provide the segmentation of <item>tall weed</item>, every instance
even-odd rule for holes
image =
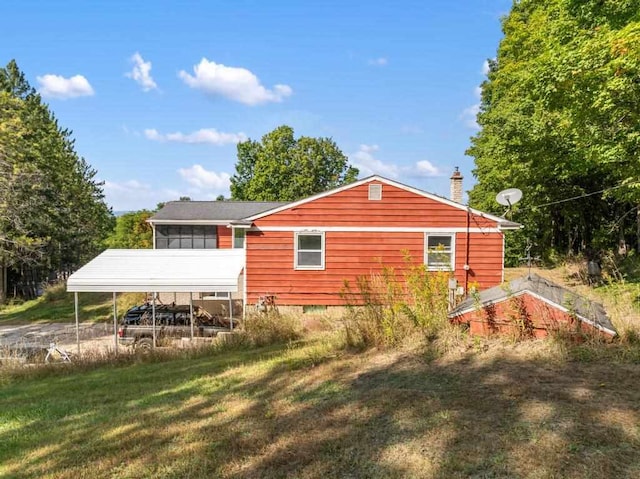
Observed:
[[[269,311],[265,313],[256,313],[247,316],[243,323],[243,328],[240,333],[252,345],[259,346],[290,341],[300,339],[303,335],[303,328],[300,319],[294,316],[286,314],[281,314],[276,311]]]
[[[343,320],[347,344],[356,347],[385,347],[397,345],[412,333],[420,332],[431,339],[447,324],[448,296],[448,280],[451,274],[447,272],[429,272],[424,265],[413,265],[409,256],[405,255],[406,267],[399,271],[392,267],[383,265],[380,271],[369,275],[357,277],[355,287],[345,280],[341,294],[347,306]]]

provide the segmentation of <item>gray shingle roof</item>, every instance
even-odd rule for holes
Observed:
[[[150,222],[159,221],[169,221],[173,220],[178,221],[236,221],[285,205],[285,202],[261,202],[239,201],[173,201],[165,204],[163,208],[150,218]]]
[[[526,291],[533,293],[560,307],[570,310],[580,319],[592,323],[599,329],[604,329],[616,334],[614,327],[601,304],[594,302],[550,281],[535,274],[531,274],[513,280],[506,285],[497,286],[480,292],[478,300],[482,306],[499,302]],[[469,297],[448,314],[452,318],[476,308],[476,298]]]

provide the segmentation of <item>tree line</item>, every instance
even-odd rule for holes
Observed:
[[[31,295],[36,283],[49,273],[72,271],[92,257],[103,248],[103,240],[112,229],[114,222],[110,208],[105,204],[102,186],[95,178],[96,172],[75,150],[71,131],[61,127],[52,112],[26,80],[15,61],[11,61],[5,68],[0,68],[0,303],[6,301],[8,281],[29,291],[17,291],[22,295]]]
[[[526,227],[517,234],[507,236],[511,262],[523,255],[525,241],[532,241],[538,253],[550,257],[574,253],[587,253],[620,247],[621,252],[631,246],[640,249],[640,4],[637,0],[518,0],[502,22],[504,36],[498,47],[496,58],[489,61],[488,78],[482,86],[481,108],[477,120],[480,128],[467,152],[475,161],[474,174],[478,181],[469,194],[471,206],[488,211],[496,211],[495,195],[504,188],[517,187],[525,193],[523,199],[511,212],[512,218]]]

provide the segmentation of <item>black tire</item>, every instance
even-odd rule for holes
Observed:
[[[150,338],[140,338],[135,344],[135,351],[143,354],[147,354],[151,352],[153,349],[153,340]]]

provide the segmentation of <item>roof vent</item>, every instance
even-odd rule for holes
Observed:
[[[382,184],[369,184],[368,199],[371,200],[382,200]]]

